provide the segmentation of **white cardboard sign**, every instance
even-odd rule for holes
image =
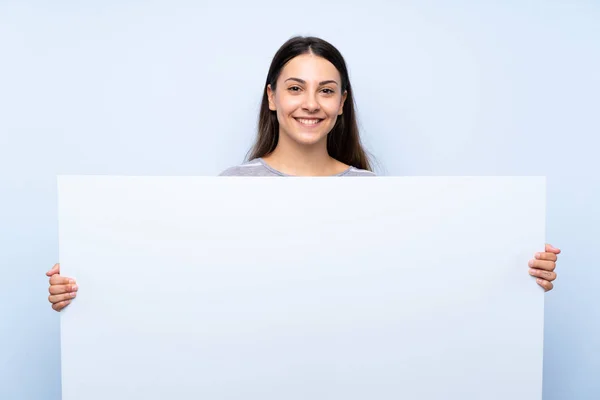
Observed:
[[[59,177],[59,234],[61,274],[76,278],[80,288],[76,300],[61,313],[62,377],[63,400],[188,399],[235,400],[498,399],[542,399],[543,291],[528,274],[527,261],[544,248],[545,214],[545,179],[536,177],[459,177],[291,178],[63,176]]]

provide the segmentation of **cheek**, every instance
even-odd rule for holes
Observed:
[[[329,100],[328,98],[328,101],[322,103],[322,107],[324,112],[331,118],[336,119],[340,110],[341,104],[341,100],[337,99],[338,100]]]
[[[300,96],[292,96],[284,94],[276,98],[276,102],[278,113],[278,115],[283,116],[287,116],[297,110],[302,105],[302,101]]]

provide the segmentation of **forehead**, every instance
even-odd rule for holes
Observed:
[[[308,82],[313,81],[335,80],[340,83],[340,74],[334,65],[329,61],[322,57],[311,54],[304,54],[295,57],[286,64],[282,70],[280,77],[280,79],[285,80],[291,77],[302,79]]]

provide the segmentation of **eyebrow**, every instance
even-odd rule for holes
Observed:
[[[319,83],[320,86],[325,85],[331,83],[333,83],[339,86],[338,82],[334,80],[326,80]],[[286,79],[285,83],[286,82],[290,80],[296,81],[302,84],[306,84],[306,81],[303,80],[298,78],[292,77],[287,79]]]

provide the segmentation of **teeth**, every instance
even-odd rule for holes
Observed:
[[[316,124],[321,121],[320,120],[308,119],[298,119],[298,121],[304,124],[308,125],[312,125]]]

